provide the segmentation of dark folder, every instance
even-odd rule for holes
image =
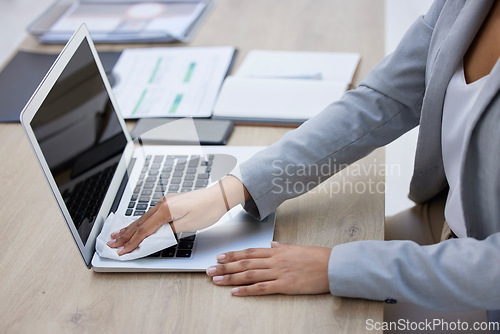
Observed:
[[[45,54],[20,51],[15,55],[0,73],[0,122],[19,122],[19,117],[22,110],[58,56],[57,54]],[[110,74],[120,55],[120,52],[98,52],[106,73]]]

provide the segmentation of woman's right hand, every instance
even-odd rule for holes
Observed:
[[[225,190],[223,195],[220,185],[216,184],[208,188],[179,194],[165,196],[158,204],[147,212],[141,217],[128,226],[118,231],[111,234],[112,240],[107,243],[112,248],[117,248],[118,255],[126,254],[136,249],[144,239],[157,231],[162,225],[170,223],[174,232],[195,231],[205,228],[217,222],[227,211],[225,196],[230,208],[238,204],[243,202],[250,197],[243,185],[239,180],[232,176],[227,176],[221,181]]]

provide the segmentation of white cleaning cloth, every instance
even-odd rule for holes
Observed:
[[[131,224],[135,219],[132,217],[127,217],[111,213],[106,220],[100,233],[96,241],[96,251],[100,257],[102,257],[122,261],[131,260],[144,257],[171,246],[177,244],[177,242],[169,223],[162,225],[156,232],[145,239],[140,243],[139,247],[130,253],[119,256],[117,253],[117,248],[112,248],[107,245],[107,242],[111,240],[111,233],[115,232]]]

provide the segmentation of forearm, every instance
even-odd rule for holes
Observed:
[[[332,294],[340,296],[378,300],[393,299],[403,302],[409,302],[433,309],[449,310],[496,309],[500,308],[500,292],[498,285],[500,254],[499,246],[500,240],[500,232],[480,241],[472,238],[455,239],[428,246],[422,246],[410,241],[361,241],[344,244],[334,247],[330,255],[329,268],[330,289]]]
[[[239,204],[242,204],[247,201],[251,199],[251,196],[246,188],[243,184],[239,179],[232,175],[227,175],[219,181],[222,185],[214,185],[214,187],[219,187],[221,194],[227,203],[230,209]]]

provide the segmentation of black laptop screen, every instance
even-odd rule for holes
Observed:
[[[127,142],[92,54],[87,40],[85,38],[63,71],[32,120],[31,126],[48,165],[67,206],[68,210],[84,244],[86,244],[97,214],[109,186],[119,160]]]

